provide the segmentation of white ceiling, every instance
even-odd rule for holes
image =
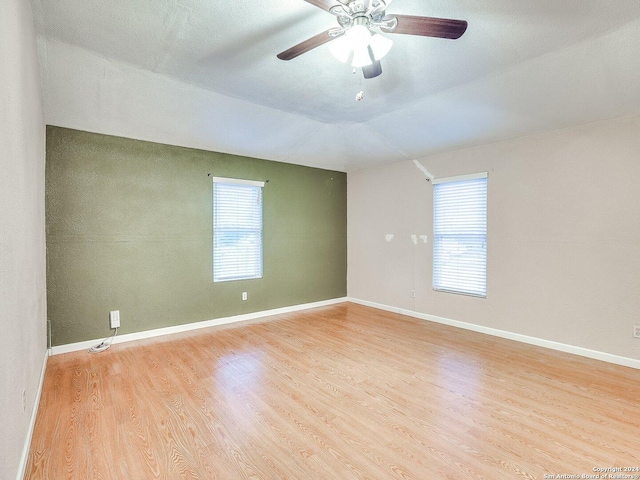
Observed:
[[[311,36],[337,25],[335,17],[302,0],[32,0],[39,41],[47,124],[346,171],[428,155],[439,152],[640,112],[640,2],[636,0],[395,0],[386,12],[468,20],[469,26],[464,36],[456,41],[405,35],[389,35],[395,46],[382,61],[383,75],[367,81],[333,58],[326,44],[287,63],[276,58],[276,54]],[[366,99],[356,103],[355,94],[362,89]]]

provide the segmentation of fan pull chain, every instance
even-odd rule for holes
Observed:
[[[363,77],[360,77],[358,82],[359,88],[359,90],[355,97],[355,102],[359,102],[363,100],[365,95],[363,88]],[[353,74],[357,74],[357,70],[354,66],[353,70]]]

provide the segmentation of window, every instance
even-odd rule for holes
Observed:
[[[435,290],[477,296],[486,297],[487,224],[487,173],[434,180],[434,214],[433,285]]]
[[[213,182],[213,276],[214,282],[220,282],[236,280],[262,278],[263,274],[263,252],[262,231],[263,221],[262,190],[265,182],[260,182],[214,177]]]

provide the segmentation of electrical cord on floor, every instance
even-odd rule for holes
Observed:
[[[116,327],[114,332],[112,336],[102,341],[101,343],[90,348],[88,350],[89,353],[99,353],[105,351],[110,348],[111,345],[118,331],[118,328]]]

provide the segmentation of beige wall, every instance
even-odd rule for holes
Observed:
[[[45,134],[33,21],[29,2],[22,0],[3,0],[0,4],[0,328],[0,411],[3,421],[0,439],[0,479],[13,479],[19,473],[22,450],[26,439],[46,349],[45,239],[44,230],[44,156]],[[22,390],[26,391],[26,409],[22,404]]]
[[[632,326],[640,324],[640,134],[640,116],[625,118],[423,158],[420,163],[437,178],[484,171],[488,171],[488,291],[486,299],[436,292],[432,288],[432,186],[412,161],[353,172],[348,175],[348,296],[355,298],[631,358],[640,360],[640,340],[632,338]],[[430,243],[414,245],[409,237],[413,234],[427,234]],[[385,240],[385,234],[396,235],[390,243]],[[412,289],[416,289],[416,299],[409,297]]]

